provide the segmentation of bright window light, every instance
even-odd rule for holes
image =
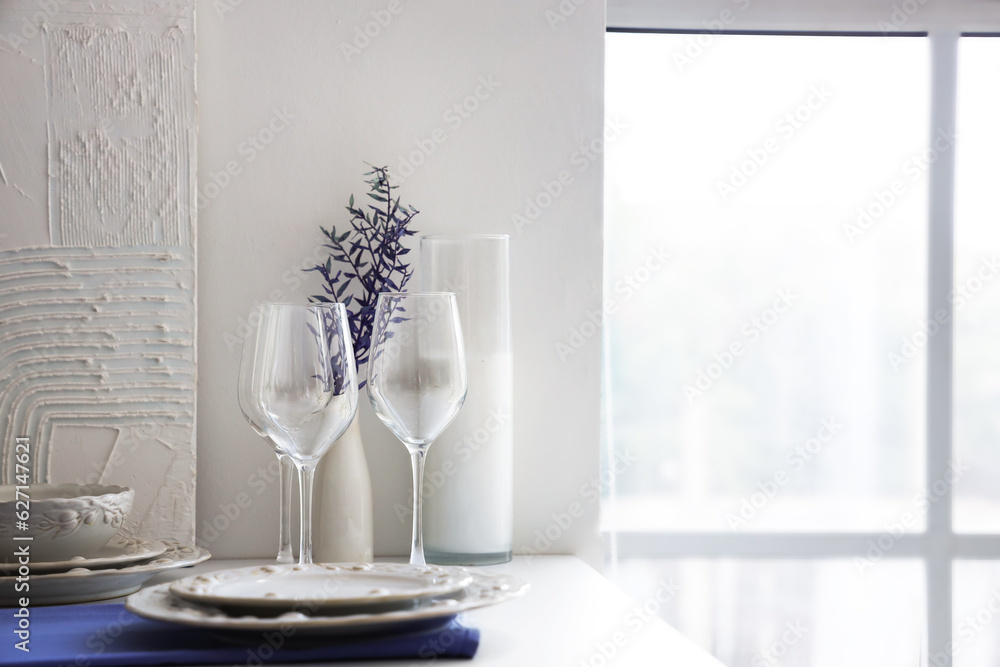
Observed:
[[[927,38],[715,35],[697,59],[679,59],[693,37],[682,34],[611,34],[607,38],[606,116],[623,129],[606,154],[606,298],[616,305],[608,320],[610,437],[613,450],[638,462],[617,478],[614,499],[606,504],[603,521],[612,530],[741,531],[881,531],[893,523],[913,533],[924,529],[925,397],[927,310],[928,166],[956,141],[949,131],[929,146],[930,57]]]
[[[959,55],[958,131],[961,138],[956,154],[955,256],[954,285],[955,332],[954,423],[955,455],[968,469],[955,486],[954,529],[964,532],[1000,532],[1000,355],[1000,213],[996,194],[1000,176],[1000,124],[1000,39],[969,38],[961,41]]]

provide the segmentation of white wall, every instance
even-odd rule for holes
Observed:
[[[598,478],[600,346],[599,335],[562,360],[555,348],[600,305],[602,253],[601,220],[602,159],[588,159],[578,149],[602,136],[604,5],[598,0],[564,4],[526,0],[408,2],[244,1],[223,14],[226,0],[198,3],[199,184],[208,197],[199,213],[198,536],[219,557],[272,555],[277,512],[274,485],[258,497],[253,473],[273,461],[273,454],[242,420],[234,394],[239,348],[232,343],[254,302],[276,297],[295,301],[319,290],[317,281],[298,272],[320,240],[318,226],[346,222],[343,208],[350,193],[362,194],[364,161],[388,165],[399,173],[400,160],[440,127],[445,138],[401,187],[402,198],[422,211],[413,225],[423,233],[511,233],[515,395],[515,550],[535,544],[537,530],[563,534],[550,552],[575,552],[598,562],[597,505],[587,485]],[[380,555],[408,553],[409,528],[393,514],[393,503],[409,504],[409,463],[405,451],[362,402],[363,432],[375,494],[375,550]],[[511,215],[524,213],[528,197],[547,205],[544,187],[563,171],[567,184],[531,225],[516,229]],[[378,12],[392,6],[398,9],[362,50],[347,57],[343,50]],[[253,502],[217,537],[204,527],[244,491]],[[447,110],[478,90],[484,100],[460,125]],[[552,519],[578,502],[586,513],[564,532]],[[272,123],[278,131],[261,151],[243,142]],[[217,178],[229,163],[239,174]]]

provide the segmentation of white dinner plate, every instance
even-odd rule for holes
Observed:
[[[456,593],[472,582],[472,576],[466,569],[433,565],[416,565],[393,563],[343,563],[339,564],[274,564],[220,571],[188,577],[171,583],[170,590],[177,597],[200,604],[212,606],[229,611],[273,613],[299,610],[312,614],[321,611],[362,611],[370,607],[380,608],[410,606],[417,601]]]
[[[150,562],[128,565],[118,568],[92,570],[84,568],[76,568],[66,572],[36,575],[31,573],[26,581],[18,581],[18,576],[0,576],[0,607],[19,606],[21,598],[27,598],[32,606],[86,602],[107,599],[130,594],[139,589],[148,579],[161,572],[196,564],[210,558],[210,553],[204,549],[167,542],[165,552]],[[27,590],[22,589],[26,582]]]
[[[74,568],[101,569],[149,560],[161,555],[168,549],[164,542],[156,540],[148,540],[120,535],[116,535],[92,557],[88,558],[78,556],[66,561],[37,562],[32,560],[29,564],[31,574],[40,574],[64,572]],[[18,564],[2,563],[0,567],[0,575],[14,575],[18,569]]]
[[[274,617],[240,616],[230,615],[218,609],[184,600],[172,594],[168,583],[146,588],[130,596],[126,601],[126,607],[134,613],[147,618],[178,624],[205,628],[228,634],[279,630],[285,635],[294,634],[298,637],[372,634],[387,633],[416,627],[421,623],[443,622],[458,613],[499,603],[524,594],[530,585],[511,575],[476,570],[469,571],[473,582],[452,597],[428,599],[412,608],[398,610],[340,615],[304,614],[300,612],[287,612]]]

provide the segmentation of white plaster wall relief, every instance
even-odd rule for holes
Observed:
[[[32,443],[31,469],[35,481],[119,484],[135,488],[135,502],[123,530],[132,535],[177,539],[193,545],[195,461],[195,270],[193,185],[196,123],[195,119],[193,2],[78,3],[55,0],[41,9],[38,3],[13,2],[0,5],[0,254],[0,427],[3,481],[12,481],[14,438],[25,435]]]
[[[177,112],[185,106],[184,33],[173,28],[160,33],[103,26],[46,27],[44,37],[49,95],[49,152],[51,238],[54,245],[81,246],[190,245],[189,210],[181,210],[182,196],[187,199],[185,175],[190,172],[191,156],[185,139],[193,120]]]

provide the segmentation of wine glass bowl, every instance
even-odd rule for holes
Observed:
[[[413,471],[413,538],[410,563],[424,564],[422,541],[421,494],[424,459],[427,450],[433,442],[456,417],[465,401],[468,384],[463,340],[455,295],[448,292],[436,293],[381,293],[377,301],[367,382],[369,399],[378,417],[405,446],[410,453]]]
[[[466,379],[463,374],[452,372],[446,363],[435,364],[431,359],[425,372],[415,370],[411,372],[387,372],[370,392],[375,395],[371,402],[377,406],[376,413],[398,439],[408,446],[421,447],[429,446],[444,430],[458,413],[454,406],[462,407],[465,396]]]

